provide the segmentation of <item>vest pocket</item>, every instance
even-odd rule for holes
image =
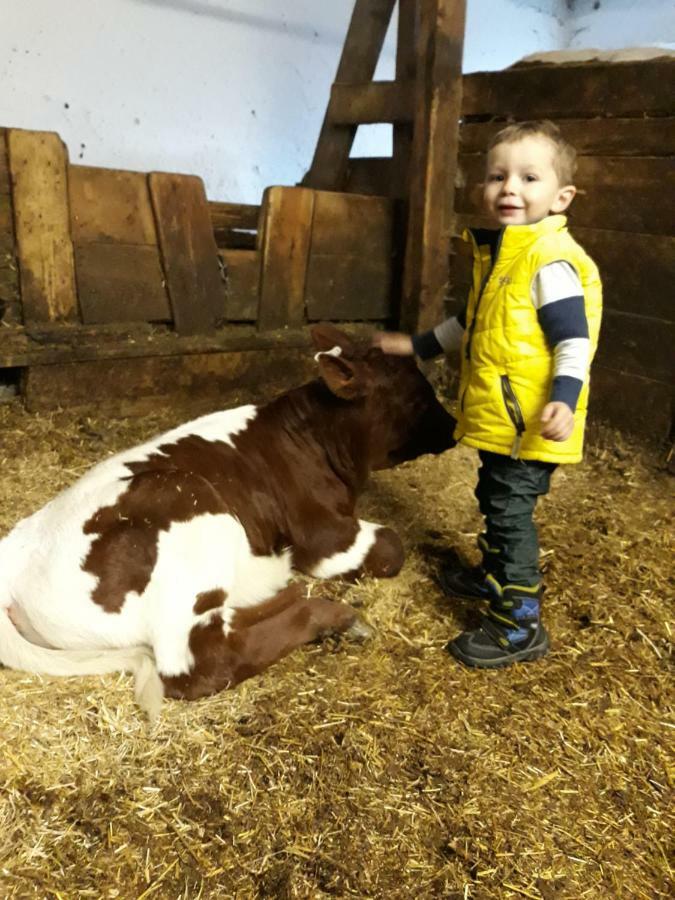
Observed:
[[[508,376],[501,374],[500,378],[503,401],[510,419],[516,430],[516,436],[511,449],[510,456],[514,459],[518,459],[523,434],[525,430],[525,423],[521,408]]]

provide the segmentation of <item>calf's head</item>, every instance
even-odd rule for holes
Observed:
[[[323,324],[314,326],[312,333],[321,378],[334,395],[355,405],[359,410],[369,437],[370,467],[374,469],[387,468],[427,453],[439,453],[455,445],[453,434],[456,421],[439,402],[430,384],[419,370],[413,358],[387,355],[377,348],[355,341],[334,326]]]

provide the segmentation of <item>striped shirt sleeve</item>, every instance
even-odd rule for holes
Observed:
[[[576,269],[568,262],[559,260],[541,268],[532,283],[532,299],[537,311],[538,319],[549,345],[553,349],[554,359],[553,379],[550,400],[565,402],[574,411],[584,382],[587,378],[590,356],[590,345],[588,324],[586,316],[583,289]]]
[[[465,309],[458,316],[454,316],[442,322],[432,330],[412,337],[414,353],[422,360],[430,359],[443,353],[449,354],[460,349],[465,328]]]

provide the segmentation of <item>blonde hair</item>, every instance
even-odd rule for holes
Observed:
[[[490,141],[488,147],[488,152],[500,143],[512,143],[527,137],[538,136],[545,137],[554,145],[554,167],[561,186],[572,184],[577,167],[576,150],[562,135],[557,125],[549,120],[533,120],[511,124],[501,129]]]

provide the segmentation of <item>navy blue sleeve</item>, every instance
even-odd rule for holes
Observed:
[[[585,309],[584,296],[575,296],[558,300],[542,306],[537,312],[539,322],[550,346],[554,347],[562,341],[574,338],[589,338],[589,332]]]
[[[574,377],[562,375],[553,378],[550,402],[563,402],[567,404],[574,413],[583,384],[582,381]]]
[[[443,354],[443,348],[436,337],[433,330],[431,330],[420,334],[412,336],[412,343],[414,352],[420,359],[425,360],[433,358]]]

